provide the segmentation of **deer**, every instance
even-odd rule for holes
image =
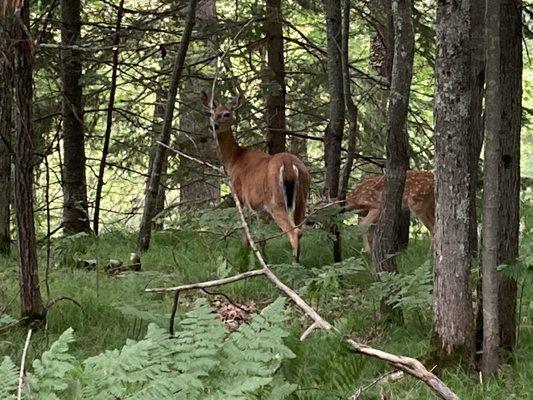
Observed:
[[[347,193],[345,209],[350,210],[355,210],[359,217],[359,225],[367,228],[363,236],[363,244],[365,252],[371,251],[374,231],[374,226],[379,216],[382,194],[385,183],[385,176],[378,174],[366,174],[361,182]],[[431,253],[433,249],[433,241],[435,217],[434,173],[426,171],[407,170],[404,191],[402,199],[402,206],[411,210],[428,230],[431,236],[430,249]]]
[[[299,263],[300,249],[299,243],[302,233],[300,228],[304,220],[310,183],[310,175],[304,163],[293,154],[285,152],[272,155],[256,149],[241,147],[237,142],[233,132],[234,118],[232,113],[242,105],[242,95],[234,96],[225,106],[217,106],[206,92],[201,92],[200,98],[203,105],[209,112],[210,127],[215,132],[219,157],[229,177],[231,183],[241,204],[250,209],[260,216],[270,215],[278,226],[287,236],[291,246],[293,261]]]

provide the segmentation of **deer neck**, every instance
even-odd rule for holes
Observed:
[[[229,169],[236,159],[238,155],[242,152],[243,148],[239,146],[233,134],[231,126],[227,127],[221,126],[219,130],[217,130],[217,136],[218,142],[219,154],[221,161],[226,168]]]

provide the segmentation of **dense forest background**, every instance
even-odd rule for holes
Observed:
[[[511,164],[519,186],[516,255],[494,261],[513,284],[511,345],[501,344],[500,368],[486,374],[486,380],[477,373],[487,367],[481,357],[481,254],[470,248],[464,281],[477,305],[469,329],[478,333],[466,351],[454,342],[449,359],[438,350],[446,348],[433,295],[434,264],[425,228],[413,219],[408,244],[395,258],[393,271],[386,265],[380,270],[379,245],[372,255],[362,251],[362,231],[355,215],[334,203],[369,174],[395,170],[397,153],[391,151],[390,87],[401,88],[402,71],[393,70],[393,59],[409,64],[404,50],[395,53],[395,25],[398,7],[409,12],[414,34],[412,79],[407,88],[406,125],[400,120],[398,132],[406,126],[409,169],[435,171],[460,145],[438,141],[435,114],[443,109],[436,97],[448,89],[437,86],[436,69],[456,93],[465,88],[453,62],[464,53],[436,42],[454,23],[452,2],[267,0],[265,3],[245,0],[4,1],[0,34],[0,352],[18,365],[26,358],[25,398],[177,398],[418,399],[434,396],[421,382],[406,377],[396,380],[388,363],[355,354],[342,340],[343,336],[395,353],[418,358],[462,399],[530,398],[533,364],[528,357],[532,350],[533,291],[531,286],[533,197],[533,7],[513,0],[499,3],[499,71],[478,66],[490,61],[482,45],[491,31],[482,26],[477,36],[470,36],[471,69],[482,79],[477,113],[486,135],[480,162],[472,149],[469,165],[478,179],[469,179],[478,213],[474,229],[485,244],[492,238],[481,231],[482,193],[491,188],[486,169],[495,98],[501,97],[501,110],[509,96],[504,87],[494,90],[490,76],[506,75],[506,41],[519,44],[521,67],[512,70],[521,79],[521,114],[516,138],[520,164]],[[203,292],[182,292],[179,302],[176,295],[178,338],[184,347],[174,351],[165,340],[174,293],[144,293],[145,289],[220,279],[261,266],[242,244],[241,224],[224,171],[204,166],[196,160],[220,166],[208,118],[199,96],[215,84],[215,101],[224,104],[240,93],[244,100],[235,114],[238,143],[270,152],[291,151],[307,165],[311,179],[308,213],[311,214],[303,232],[300,264],[290,264],[291,246],[274,225],[258,221],[247,213],[253,236],[276,275],[297,292],[337,329],[337,336],[315,331],[305,341],[298,340],[311,321],[277,299],[278,292],[260,277]],[[26,278],[18,271],[25,253],[15,241],[21,236],[21,182],[16,172],[26,145],[18,137],[30,125],[33,152],[27,157],[31,187],[26,193],[34,204],[29,213],[35,227],[37,286],[44,300],[46,323],[25,343],[28,313],[20,318],[19,281]],[[146,221],[145,196],[149,191],[154,168],[159,162],[153,216]],[[33,87],[26,99],[31,125],[14,117],[20,111],[23,78]],[[7,358],[0,364],[0,377],[17,377],[17,369]],[[459,2],[474,22],[476,5],[484,9],[483,1]],[[13,398],[18,386],[0,383],[0,394]],[[17,46],[31,36],[26,62],[20,56]],[[212,308],[234,331],[231,335],[212,318]],[[168,103],[169,85],[176,84],[176,102]],[[446,254],[437,233],[437,254]],[[147,243],[142,234],[147,225],[152,231]],[[101,371],[119,371],[115,380]],[[378,227],[377,238],[386,238],[383,227]],[[460,284],[449,296],[460,297]],[[159,140],[170,148],[161,154]],[[32,381],[41,392],[31,395]],[[180,360],[171,351],[188,354]],[[191,343],[214,343],[213,348]]]

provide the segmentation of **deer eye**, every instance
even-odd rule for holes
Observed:
[[[223,112],[223,117],[227,118],[230,117],[230,113],[229,112],[225,112],[224,114]]]

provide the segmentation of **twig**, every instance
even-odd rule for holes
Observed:
[[[161,146],[162,146],[175,153],[187,159],[208,167],[212,169],[221,173],[224,173],[223,169],[214,165],[210,163],[191,156],[178,150],[171,147],[160,141],[155,142]]]
[[[144,290],[147,292],[152,292],[159,293],[163,292],[180,291],[195,289],[202,289],[217,286],[223,285],[247,278],[253,276],[264,275],[264,271],[261,269],[257,269],[229,277],[221,279],[214,280],[197,283],[187,284],[179,286],[166,288],[148,288]]]
[[[46,306],[47,311],[56,304],[60,301],[65,300],[71,301],[72,302],[80,308],[82,308],[81,304],[79,302],[72,298],[68,296],[63,296],[56,298],[49,301]]]
[[[230,304],[244,312],[246,312],[248,311],[244,308],[235,303],[229,296],[221,292],[209,292],[207,289],[203,288],[202,291],[207,294],[213,296],[221,296],[225,298]]]
[[[32,329],[29,329],[23,350],[20,369],[18,387],[17,396],[17,400],[21,400],[22,398],[22,389],[24,380],[25,362],[28,348],[32,333]]]

